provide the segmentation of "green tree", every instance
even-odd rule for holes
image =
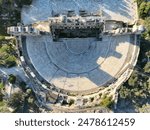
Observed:
[[[8,68],[11,67],[16,66],[16,60],[15,56],[10,55],[6,60],[5,58],[5,64]]]
[[[9,106],[15,109],[21,109],[23,105],[24,100],[24,96],[22,92],[17,92],[19,93],[14,93],[11,98],[10,98],[8,102],[8,106]]]
[[[111,97],[106,97],[102,98],[102,99],[100,103],[100,105],[107,108],[111,108],[112,107],[114,102],[113,102]]]
[[[2,83],[0,83],[0,90],[4,88],[4,84]]]
[[[15,2],[18,6],[22,8],[23,5],[30,5],[32,2],[32,0],[15,0]]]
[[[134,72],[133,73],[130,78],[129,77],[128,84],[133,87],[134,87],[138,85],[138,74]]]
[[[4,94],[3,96],[3,94],[0,90],[0,102],[3,101]]]
[[[3,40],[5,40],[5,36],[0,36],[0,41]]]
[[[147,54],[146,55],[148,59],[148,62],[150,62],[150,51],[149,51],[145,53]]]
[[[15,76],[12,74],[10,74],[8,80],[11,84],[15,84],[16,80],[16,76]]]
[[[146,1],[142,2],[139,6],[139,16],[142,18],[144,18],[148,16],[150,12],[150,2],[144,2]]]
[[[119,95],[120,93],[120,98],[124,99],[132,97],[131,96],[131,90],[129,89],[125,86],[121,86],[120,88]]]
[[[150,62],[149,62],[145,65],[144,70],[144,72],[149,73],[150,73]]]
[[[22,80],[19,84],[20,87],[25,93],[26,89],[26,83],[23,81]]]
[[[69,106],[73,105],[75,101],[72,99],[69,101]]]
[[[7,67],[12,67],[16,65],[16,59],[15,54],[16,56],[15,52],[16,54],[15,49],[15,47],[14,49],[10,43],[10,45],[6,44],[1,44],[0,49],[0,65]],[[6,42],[8,42],[7,40]]]

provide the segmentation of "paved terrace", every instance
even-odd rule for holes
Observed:
[[[48,19],[48,17],[51,17],[52,15],[52,11],[54,14],[61,13],[59,14],[65,13],[69,10],[74,10],[76,14],[79,14],[79,10],[84,10],[88,11],[88,13],[96,14],[100,14],[102,13],[105,19],[120,20],[118,21],[123,20],[121,21],[132,23],[137,20],[138,16],[137,15],[137,7],[135,2],[134,1],[136,0],[33,0],[33,1],[32,5],[28,7],[24,7],[22,11],[22,20],[24,24],[29,24],[41,21],[44,21]]]
[[[42,77],[52,84],[62,89],[70,91],[74,91],[78,92],[83,91],[89,91],[104,85],[106,83],[117,78],[121,70],[131,59],[134,46],[135,46],[130,35],[122,35],[124,36],[104,37],[102,41],[97,41],[93,38],[83,38],[77,39],[79,38],[69,39],[61,39],[61,43],[53,43],[51,36],[34,37],[30,36],[26,38],[26,43],[28,54],[30,58],[31,62]]]

